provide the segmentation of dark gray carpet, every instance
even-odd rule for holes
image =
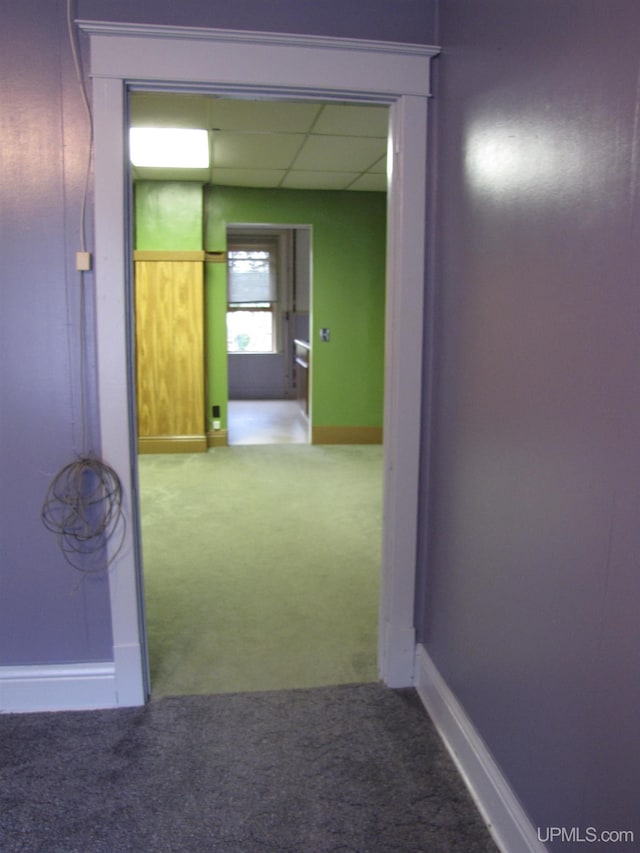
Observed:
[[[373,684],[263,693],[165,698],[140,709],[0,716],[0,850],[45,853],[163,853],[167,851],[223,851],[227,853],[314,853],[320,851],[347,853],[452,853],[494,853],[495,847],[414,691],[391,691]]]

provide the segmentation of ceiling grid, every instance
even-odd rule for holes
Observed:
[[[190,180],[210,184],[267,188],[370,191],[386,191],[386,160],[388,107],[380,106],[311,102],[234,100],[199,94],[135,92],[130,94],[130,125],[137,127],[189,127],[208,130],[211,159],[209,169],[172,169],[132,167],[133,180]]]

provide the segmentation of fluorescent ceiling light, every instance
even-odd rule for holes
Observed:
[[[169,128],[131,127],[130,132],[130,153],[132,165],[143,167],[207,168],[209,164],[208,134],[206,130],[177,128]]]

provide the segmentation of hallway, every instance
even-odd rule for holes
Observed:
[[[230,400],[228,404],[228,423],[229,445],[308,444],[309,423],[296,400]]]

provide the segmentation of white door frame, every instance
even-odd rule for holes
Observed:
[[[382,42],[162,26],[78,22],[90,39],[95,145],[95,263],[97,362],[102,455],[121,477],[129,522],[125,545],[114,561],[109,574],[113,637],[114,669],[113,706],[140,705],[146,701],[143,604],[142,598],[136,470],[129,318],[128,171],[126,165],[126,93],[128,87],[198,90],[245,97],[311,99],[386,104],[390,106],[384,442],[384,522],[378,659],[380,677],[390,687],[408,686],[413,682],[415,651],[414,608],[418,518],[418,478],[421,434],[422,360],[425,247],[427,116],[431,59],[438,48]]]

